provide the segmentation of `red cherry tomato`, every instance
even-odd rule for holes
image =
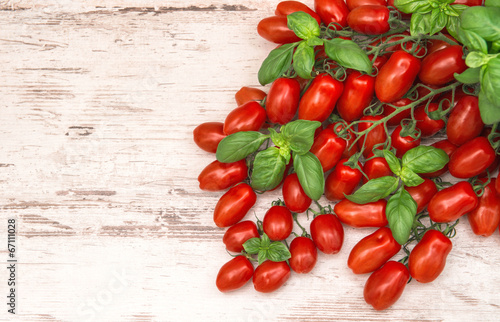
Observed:
[[[348,14],[347,18],[347,22],[350,28],[359,33],[367,35],[380,35],[386,33],[391,28],[388,21],[390,16],[389,10],[386,6],[382,5],[364,5],[354,9]]]
[[[311,205],[312,199],[307,196],[301,186],[296,173],[294,173],[287,176],[284,181],[282,189],[282,193],[285,204],[288,209],[293,212],[300,213],[305,212],[309,207]]]
[[[272,123],[285,124],[291,121],[294,117],[297,111],[300,98],[300,84],[296,79],[286,78],[279,78],[272,83],[266,101],[266,109],[268,118]]]
[[[497,195],[495,185],[497,180],[494,177],[489,184],[485,187],[482,195],[479,199],[479,204],[475,209],[468,213],[467,217],[473,232],[477,235],[481,235],[487,237],[492,235],[500,223],[500,196]],[[482,182],[486,182],[484,178]]]
[[[287,16],[272,16],[263,19],[258,23],[257,27],[257,31],[260,36],[269,41],[274,43],[281,44],[297,42],[303,40],[296,36],[292,30],[288,28],[287,23]]]
[[[446,139],[444,140],[438,141],[431,145],[434,147],[441,149],[450,157],[452,154],[458,147],[450,142],[448,142],[450,141]],[[446,164],[442,169],[431,173],[421,174],[421,175],[425,177],[432,178],[440,176],[448,171],[448,165]]]
[[[283,206],[272,206],[266,213],[263,220],[263,230],[268,236],[272,240],[278,241],[288,238],[292,231],[293,227],[293,219],[290,210]]]
[[[216,285],[220,292],[226,292],[238,289],[245,285],[252,277],[254,272],[254,268],[250,261],[244,256],[239,256],[235,257],[228,262],[222,266],[218,273],[216,280]]]
[[[484,126],[480,114],[478,102],[478,98],[474,96],[465,96],[458,100],[457,104],[453,109],[448,119],[446,131],[449,141],[456,145],[461,145],[470,140],[478,136],[481,132]]]
[[[314,142],[310,150],[310,152],[317,156],[322,166],[324,172],[326,172],[333,168],[338,162],[341,159],[342,155],[346,148],[347,142],[336,134],[334,132],[331,128],[327,128],[323,130],[315,137]]]
[[[386,176],[393,175],[387,162],[384,157],[375,157],[368,160],[364,163],[363,168],[364,173],[368,176],[367,180],[364,175],[362,178],[365,184],[369,180]]]
[[[414,110],[414,116],[417,123],[417,127],[421,132],[421,137],[428,137],[432,136],[441,130],[445,126],[445,122],[441,119],[437,120],[434,120],[429,117],[425,110],[425,105],[421,105]],[[430,103],[428,106],[428,111],[431,112],[438,110],[439,105],[435,103]]]
[[[373,233],[363,238],[354,246],[349,255],[348,260],[348,267],[352,270],[354,274],[363,274],[372,272],[379,268],[392,257],[400,251],[401,245],[393,238],[391,230],[387,227],[381,227]]]
[[[306,5],[301,2],[297,1],[281,1],[277,6],[275,11],[275,15],[280,16],[286,16],[292,13],[300,11],[304,12],[312,16],[318,23],[319,24],[321,24],[321,19],[318,14],[311,9]]]
[[[427,52],[426,56],[427,56],[439,50],[452,46],[452,45],[445,41],[441,40],[433,39],[431,39],[427,41]],[[445,34],[445,36],[457,44],[459,43],[451,36],[446,34]]]
[[[420,61],[419,59],[404,51],[397,51],[392,54],[387,63],[383,65],[378,74],[375,81],[375,92],[380,101],[387,103],[393,102],[403,97],[411,87],[420,69]]]
[[[346,147],[342,155],[342,158],[346,158],[347,159],[357,152],[358,152],[357,144],[353,143],[356,138],[355,134],[349,129],[347,131],[348,134],[346,140]],[[345,124],[341,122],[336,122],[331,124],[326,128],[329,128],[333,130],[338,136],[340,134],[339,133],[345,129]]]
[[[423,83],[431,85],[443,85],[453,80],[454,80],[454,73],[462,73],[467,67],[463,58],[463,50],[461,45],[457,45],[453,46],[450,46],[434,52],[423,59],[418,77]]]
[[[465,181],[461,181],[436,193],[431,199],[428,205],[429,216],[434,222],[443,223],[454,221],[458,219],[463,215],[471,211],[477,207],[478,203],[478,199],[470,183]]]
[[[256,224],[252,221],[246,220],[248,221],[242,221],[230,227],[225,233],[223,237],[223,242],[225,245],[227,250],[233,252],[240,252],[244,249],[243,245],[248,239],[260,237]]]
[[[266,293],[272,292],[280,288],[289,278],[291,273],[290,268],[285,261],[279,262],[274,262],[268,260],[259,265],[255,270],[253,277],[253,282],[255,290],[259,292]]]
[[[327,74],[322,74],[316,77],[315,77],[311,84],[302,97],[299,104],[299,111],[298,116],[301,119],[324,122],[334,110],[335,105],[343,90],[343,84],[329,75]]]
[[[373,55],[369,55],[370,62],[371,60],[373,64],[373,67],[378,71],[380,70],[382,66],[386,63],[388,59],[384,56],[377,56],[377,59],[376,57],[374,62],[373,59]]]
[[[340,200],[345,198],[344,194],[349,195],[353,193],[355,189],[361,181],[362,173],[358,169],[354,169],[344,164],[348,159],[341,159],[337,164],[335,168],[328,176],[325,182],[325,195],[327,199],[331,201],[336,200]],[[360,167],[362,167],[361,163],[358,163]]]
[[[341,222],[350,226],[358,228],[369,227],[382,227],[387,225],[388,223],[385,213],[387,202],[384,198],[378,201],[365,204],[357,204],[346,199],[344,199],[336,204],[334,207],[334,211],[337,215]]]
[[[470,7],[473,6],[480,6],[484,5],[485,0],[456,0],[451,4],[456,5],[454,4],[459,4],[466,5]]]
[[[248,177],[248,169],[245,160],[241,160],[233,163],[222,163],[216,160],[215,160],[203,169],[198,178],[200,190],[213,191],[225,190],[233,185],[242,181]]]
[[[417,186],[411,187],[405,187],[405,188],[413,198],[417,204],[417,213],[422,212],[426,207],[432,198],[438,191],[436,184],[432,180],[428,179],[424,179],[423,183]]]
[[[403,119],[412,117],[411,116],[411,109],[407,108],[408,109],[399,109],[399,106],[400,107],[404,107],[414,102],[407,98],[403,98],[398,100],[391,103],[390,104],[395,106],[398,107],[398,109],[386,104],[383,105],[384,108],[383,113],[384,116],[388,116],[390,115],[397,110],[401,110],[393,116],[387,121],[387,125],[390,126],[396,126],[400,124]]]
[[[384,310],[395,304],[401,296],[409,279],[410,275],[406,266],[400,262],[390,261],[383,266],[371,274],[366,283],[364,289],[364,298],[367,304],[370,304],[376,310]]]
[[[291,255],[289,262],[290,266],[294,272],[299,273],[309,273],[314,267],[316,263],[317,259],[317,250],[316,246],[313,241],[309,238],[305,237],[297,237],[292,240],[289,248]]]
[[[224,133],[227,135],[242,131],[258,131],[263,125],[267,117],[265,109],[256,101],[251,101],[240,106],[235,109],[228,114],[225,120],[224,125]]]
[[[364,109],[370,105],[374,95],[374,86],[375,78],[366,74],[362,74],[358,71],[354,71],[349,74],[344,82],[344,90],[337,103],[337,110],[341,117],[346,121],[351,122],[357,120],[363,116]]]
[[[215,153],[217,149],[219,142],[226,136],[223,131],[223,123],[219,122],[207,122],[199,125],[193,130],[193,134],[194,142],[203,150],[208,152]]]
[[[250,186],[246,183],[242,183],[235,186],[228,190],[219,200],[214,211],[214,222],[219,227],[228,227],[233,225],[242,220],[250,209],[255,203],[257,199],[256,194]]]
[[[437,103],[442,104],[443,109],[448,109],[450,106],[451,102],[453,102],[453,107],[456,106],[456,105],[461,98],[468,95],[469,94],[465,93],[461,87],[460,87],[456,89],[454,93],[451,90],[443,93],[440,96],[437,100],[434,101]]]
[[[347,17],[349,13],[349,9],[343,0],[314,0],[314,8],[317,13],[321,18],[324,24],[328,26],[331,23],[335,23],[336,27],[335,29],[339,30],[347,26]],[[339,24],[342,28],[337,28]]]
[[[451,175],[457,178],[469,178],[478,175],[487,169],[494,161],[496,157],[495,151],[491,146],[487,138],[481,136],[473,139],[462,145],[451,155],[448,167]]]
[[[240,106],[246,103],[253,101],[261,101],[266,97],[266,93],[260,89],[248,87],[242,87],[241,89],[236,92],[235,97],[236,102],[238,106]]]
[[[356,8],[361,6],[372,5],[376,5],[387,6],[386,0],[346,0],[346,4],[349,10],[351,10],[351,11]]]
[[[335,254],[339,252],[342,247],[344,238],[344,232],[343,227],[337,216],[330,214],[323,214],[315,217],[311,222],[310,227],[310,231],[312,239],[317,247],[320,251],[326,254]]]
[[[452,248],[452,244],[449,238],[439,231],[435,230],[429,230],[424,235],[420,241],[411,252],[408,261],[408,265],[411,276],[420,283],[428,283],[434,281],[442,272],[445,266],[447,257]]]
[[[381,123],[372,129],[366,134],[358,141],[358,147],[361,151],[363,144],[365,147],[365,151],[364,149],[363,154],[366,158],[372,152],[375,145],[386,142],[387,136],[384,127],[382,123]],[[375,122],[381,120],[383,116],[365,116],[361,118],[361,121],[367,121],[358,124],[358,133],[364,131],[371,127]]]
[[[401,133],[402,129],[401,125],[398,125],[392,133],[391,136],[391,144],[396,150],[396,155],[398,158],[402,158],[402,157],[407,151],[420,145],[421,140],[419,139],[421,138],[415,139],[414,139],[410,136],[401,137],[400,133]]]

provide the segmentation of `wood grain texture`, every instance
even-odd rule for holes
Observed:
[[[220,266],[230,259],[221,241],[224,230],[215,227],[212,220],[213,207],[223,192],[211,193],[198,190],[197,175],[215,157],[200,150],[192,141],[192,130],[198,123],[223,120],[228,112],[235,107],[234,94],[241,86],[258,86],[256,75],[261,62],[274,46],[257,36],[256,27],[259,20],[272,14],[278,1],[120,1],[0,0],[0,139],[0,201],[2,218],[15,217],[19,220],[19,319],[38,321],[220,321],[302,320],[306,321],[357,320],[446,321],[496,320],[500,311],[499,233],[487,239],[474,236],[466,220],[460,224],[444,274],[428,286],[411,282],[399,302],[386,312],[375,312],[363,301],[362,290],[367,276],[354,276],[345,265],[349,251],[356,242],[372,230],[346,228],[346,237],[342,253],[332,256],[321,254],[313,273],[303,276],[293,275],[285,287],[272,294],[256,294],[251,284],[231,294],[220,294],[215,287],[215,277]],[[271,201],[279,197],[279,191],[261,196],[249,215],[262,217]],[[0,295],[6,296],[6,269],[0,269]],[[3,303],[0,307],[0,319],[10,319]],[[0,223],[0,236],[6,236],[6,223]],[[8,257],[3,246],[0,252],[2,262]]]

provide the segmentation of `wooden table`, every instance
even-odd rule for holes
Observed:
[[[215,277],[221,265],[230,259],[221,241],[224,230],[215,227],[212,218],[214,205],[222,194],[200,191],[196,176],[215,156],[199,150],[192,140],[192,129],[202,122],[223,120],[228,112],[235,107],[234,94],[241,86],[258,86],[257,72],[261,62],[274,46],[257,36],[256,27],[259,20],[272,14],[278,1],[176,0],[96,0],[82,1],[60,0],[2,0],[0,4],[0,149],[1,261],[6,265],[7,218],[17,219],[17,319],[25,321],[140,321],[383,320],[496,320],[500,311],[500,237],[497,231],[490,239],[472,235],[467,219],[460,224],[444,273],[432,284],[410,283],[398,303],[385,312],[377,312],[364,302],[362,294],[366,276],[353,275],[346,265],[347,256],[355,243],[374,229],[346,228],[344,247],[338,255],[320,254],[316,268],[308,275],[294,274],[283,288],[271,294],[261,294],[254,291],[251,283],[234,293],[222,294],[215,288]],[[0,271],[1,319],[12,319],[6,304],[8,271],[3,267]],[[279,197],[280,191],[261,196],[249,215],[262,218],[271,201]]]

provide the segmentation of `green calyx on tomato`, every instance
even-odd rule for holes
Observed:
[[[275,262],[281,262],[289,259],[291,256],[290,252],[286,246],[282,242],[276,241],[271,241],[268,236],[264,233],[261,238],[256,237],[250,239],[246,241],[243,245],[244,251],[250,255],[257,254],[257,259],[259,265],[268,260]]]

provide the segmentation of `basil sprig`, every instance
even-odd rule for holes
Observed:
[[[259,266],[266,260],[277,262],[288,260],[291,256],[290,252],[286,246],[282,242],[276,241],[271,241],[268,236],[264,233],[261,238],[252,238],[246,241],[243,245],[244,251],[251,255],[257,254]]]

